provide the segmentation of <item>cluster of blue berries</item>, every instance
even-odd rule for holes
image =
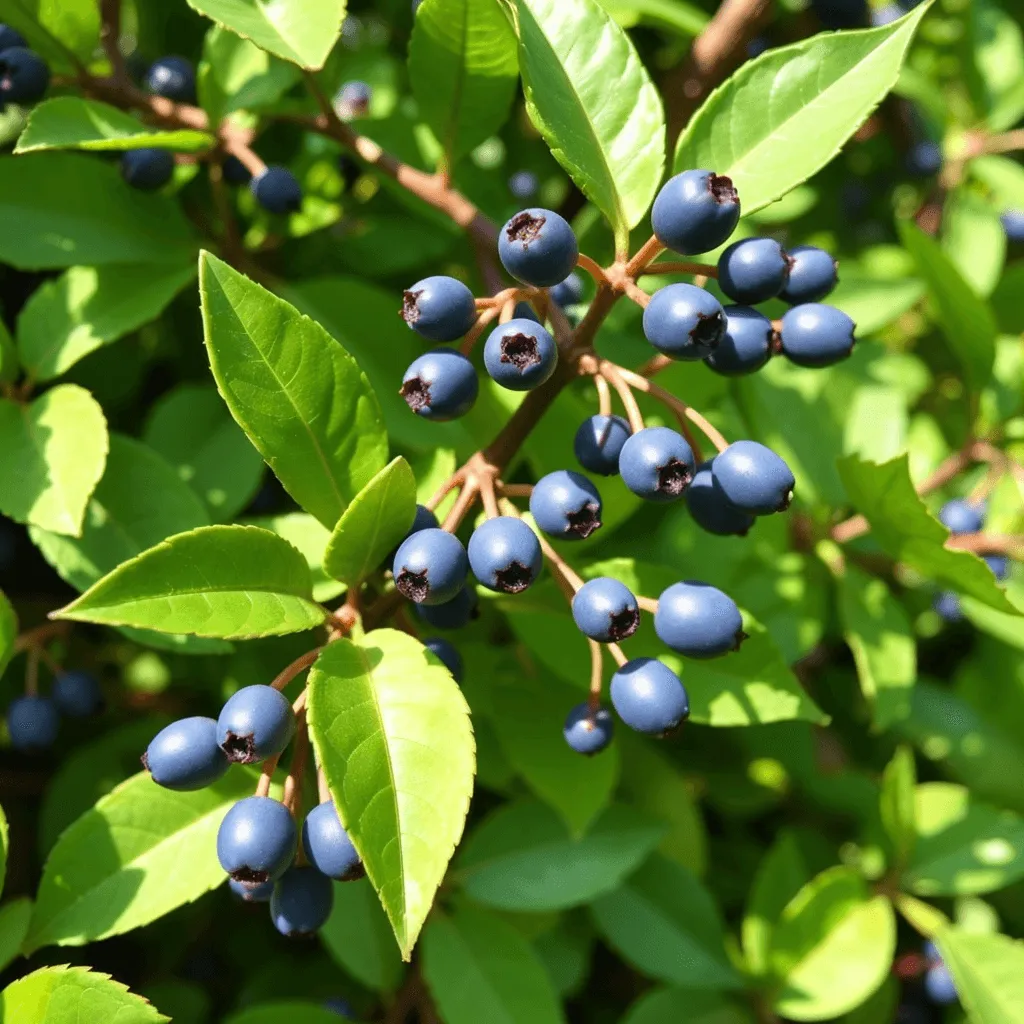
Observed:
[[[100,712],[104,706],[104,698],[98,682],[92,674],[82,671],[61,671],[55,677],[50,696],[27,694],[12,700],[5,719],[12,748],[22,753],[39,753],[52,747],[57,738],[61,715],[72,718],[86,718]]]
[[[0,113],[10,104],[25,106],[39,101],[45,94],[50,82],[50,71],[46,62],[34,51],[29,48],[25,39],[18,31],[8,25],[0,23]]]
[[[952,535],[972,534],[981,531],[984,524],[985,510],[984,503],[961,499],[954,499],[945,503],[941,509],[938,518],[950,531]],[[964,617],[959,596],[954,591],[941,591],[934,597],[933,608],[944,621],[954,623],[961,621]],[[990,554],[982,557],[998,581],[1003,581],[1009,576],[1010,566],[1009,557],[1002,555]]]

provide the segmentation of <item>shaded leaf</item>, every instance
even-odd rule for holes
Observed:
[[[6,668],[15,653],[15,644],[18,633],[18,620],[17,615],[7,596],[0,592],[0,676]],[[6,823],[2,816],[2,809],[0,809],[0,820],[4,820],[3,833],[6,836]],[[0,882],[2,882],[2,872],[0,872]]]
[[[684,1019],[687,1024],[753,1024],[750,1012],[729,998],[718,993],[696,991],[686,988],[658,988],[647,992],[631,1006],[621,1024],[677,1024]]]
[[[339,1015],[322,1004],[295,1000],[266,1002],[247,1008],[225,1019],[224,1024],[280,1024],[286,1020],[289,1024],[338,1024]]]
[[[32,899],[21,897],[5,902],[0,908],[0,969],[4,969],[14,961],[19,955],[29,928],[33,907]]]
[[[375,991],[389,992],[397,988],[402,976],[402,961],[389,923],[379,899],[368,881],[335,883],[333,908],[329,918],[318,934],[328,951],[342,967],[362,984]]]
[[[1004,266],[1007,244],[1006,235],[996,209],[974,193],[961,186],[947,196],[943,209],[942,249],[971,289],[980,297],[990,297],[998,282]]]
[[[902,868],[913,850],[916,840],[916,824],[917,818],[915,802],[916,768],[912,751],[906,747],[899,747],[884,771],[880,799],[880,815],[883,826],[896,854],[897,866]]]

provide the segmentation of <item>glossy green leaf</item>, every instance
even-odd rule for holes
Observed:
[[[19,955],[29,928],[33,906],[32,900],[26,897],[6,901],[0,908],[0,970],[7,968]]]
[[[100,28],[100,9],[95,0],[0,0],[0,20],[15,27],[26,39],[30,47],[46,58],[53,68],[75,70],[69,59],[67,49],[85,61],[92,56],[99,42]]]
[[[243,1010],[225,1019],[224,1024],[282,1024],[286,1021],[290,1024],[338,1024],[340,1015],[318,1003],[287,1000],[262,1003]]]
[[[369,383],[353,359],[322,327],[207,252],[200,259],[200,285],[207,350],[218,387],[233,415],[292,497],[332,530],[353,496],[386,464],[387,440],[378,403]]]
[[[621,1024],[678,1024],[685,1020],[687,1024],[753,1024],[753,1019],[749,1011],[729,997],[715,992],[704,992],[683,988],[658,988],[647,992],[631,1006]]]
[[[0,676],[3,672],[16,652],[15,645],[18,633],[18,620],[17,615],[7,596],[0,592]],[[0,810],[0,817],[2,817],[2,810]]]
[[[176,535],[119,566],[66,607],[52,614],[57,618],[230,639],[286,634],[310,629],[322,623],[327,612],[312,601],[312,583],[309,569],[300,552],[271,532],[247,526],[209,526]]]
[[[738,191],[743,211],[749,214],[769,204],[817,172],[830,161],[895,84],[910,41],[929,5],[923,4],[903,18],[886,26],[860,31],[825,33],[788,46],[773,49],[746,64],[708,97],[679,138],[675,158],[675,171],[704,167],[731,178]]]
[[[970,1017],[972,1024],[1022,1024],[1024,1020],[1024,943],[998,934],[974,934],[955,929],[948,929],[937,935],[937,943],[944,960],[952,972],[957,991]]]
[[[321,603],[329,602],[346,590],[345,585],[328,576],[322,567],[323,556],[331,533],[316,519],[307,513],[296,512],[278,516],[255,519],[247,522],[277,534],[301,551],[310,567],[313,580],[313,595],[315,600]]]
[[[620,248],[626,243],[629,230],[645,215],[663,175],[665,152],[665,127],[661,99],[628,37],[595,0],[516,0],[515,10],[520,44],[519,60],[528,112],[558,161],[582,191],[610,221]]]
[[[1002,132],[1018,124],[1024,112],[1024,34],[1014,6],[989,0],[975,0],[967,11],[965,18],[976,76],[968,73],[965,77],[969,86],[976,80],[980,86],[978,98],[980,110],[992,132]]]
[[[879,810],[883,826],[895,853],[897,865],[902,869],[915,845],[917,832],[916,789],[916,768],[912,751],[906,747],[899,747],[883,773]]]
[[[308,715],[312,740],[338,810],[386,910],[404,959],[409,957],[463,830],[473,785],[475,762],[473,736],[465,700],[449,672],[416,639],[392,629],[371,631],[358,643],[343,639],[326,646],[309,674]]]
[[[334,905],[329,919],[317,934],[328,951],[344,970],[373,991],[388,992],[397,988],[402,976],[402,962],[390,925],[379,900],[369,882],[365,881],[336,883],[334,887]]]
[[[1000,279],[1006,257],[1007,239],[996,209],[972,191],[960,186],[947,197],[943,210],[942,249],[968,285],[978,296],[989,297]]]
[[[0,479],[5,483],[0,492],[0,511],[13,519],[59,533],[80,536],[88,500],[103,473],[108,449],[107,425],[101,408],[89,392],[76,385],[64,384],[46,392],[28,405],[5,399],[0,400]]]

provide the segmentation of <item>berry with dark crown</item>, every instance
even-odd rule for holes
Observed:
[[[686,492],[687,507],[693,520],[706,532],[724,536],[728,535],[745,536],[754,524],[756,516],[740,510],[730,503],[714,480],[712,459],[698,466],[692,482]]]
[[[181,56],[166,56],[154,62],[147,72],[145,84],[152,93],[179,103],[194,104],[196,100],[196,81],[195,70],[191,62]]]
[[[717,373],[726,376],[736,376],[755,372],[766,364],[771,356],[775,335],[771,321],[757,310],[747,306],[732,305],[724,307],[725,329],[721,338],[714,350],[704,358],[706,365]]]
[[[675,583],[660,595],[655,620],[655,631],[661,641],[676,652],[695,659],[713,658],[738,649],[746,635],[742,628],[742,616],[734,601],[720,590],[706,583],[694,581]]]
[[[606,476],[618,475],[619,470],[619,458],[623,446],[632,433],[627,420],[620,416],[595,414],[584,421],[577,430],[573,443],[574,455],[581,466],[591,472]]]
[[[470,568],[478,581],[490,590],[512,594],[520,593],[533,583],[541,571],[543,560],[542,551],[536,535],[530,527],[520,519],[508,516],[500,516],[483,521],[474,531],[467,547]]]
[[[644,310],[642,319],[644,335],[656,349],[671,358],[679,360],[696,360],[704,358],[714,351],[725,333],[726,323],[723,307],[710,292],[690,284],[679,283],[668,285],[654,294]]]
[[[335,805],[329,800],[319,804],[308,813],[303,824],[301,836],[302,848],[310,864],[326,876],[341,881],[350,881],[363,877],[365,873],[361,859],[339,818]]]
[[[245,884],[259,885],[279,879],[293,862],[297,848],[298,838],[294,820],[286,807],[276,800],[263,796],[253,796],[242,799],[229,809],[219,828],[216,843],[218,860],[225,872],[237,881]]]
[[[280,691],[268,685],[257,684],[244,687],[231,696],[224,705],[217,720],[217,740],[231,763],[254,764],[280,754],[294,735],[296,724],[295,715],[290,702]]]
[[[670,502],[680,498],[693,479],[695,465],[692,449],[680,433],[664,427],[649,427],[630,436],[623,445],[619,458],[619,471],[626,486],[634,493],[647,500],[658,502]]]
[[[400,545],[393,564],[393,574],[397,589],[408,599],[418,604],[441,605],[452,600],[463,589],[468,571],[467,551],[460,541],[450,533],[438,528],[428,528],[412,535]]]
[[[288,937],[302,937],[314,934],[327,922],[333,907],[334,894],[332,882],[328,877],[313,867],[296,866],[287,870],[275,885],[270,902],[270,917],[278,932]]]
[[[90,673],[82,671],[65,671],[57,674],[54,681],[51,696],[61,713],[71,718],[85,718],[96,714],[104,708],[104,698],[97,679]]]
[[[142,758],[143,765],[150,773],[154,782],[168,789],[179,791],[192,791],[211,785],[226,773],[230,764],[217,739],[217,723],[213,718],[194,716],[172,722],[158,733],[150,743]]]
[[[780,294],[782,299],[793,305],[816,302],[826,297],[836,285],[838,277],[836,260],[827,252],[817,247],[804,245],[788,249],[789,265],[788,281]]]
[[[855,324],[847,314],[834,307],[818,303],[805,303],[791,308],[783,315],[779,334],[782,353],[792,362],[801,366],[816,368],[828,366],[847,358],[851,354],[855,341]]]
[[[618,642],[632,636],[640,625],[640,610],[636,598],[626,585],[612,577],[598,577],[583,584],[573,597],[571,607],[574,620],[578,628],[590,639],[604,643]]]
[[[474,324],[477,317],[473,294],[465,284],[449,276],[431,276],[417,282],[404,292],[401,314],[407,325],[423,337],[436,342],[454,341],[467,333]]]
[[[549,379],[554,372],[558,361],[558,348],[550,333],[541,325],[528,319],[511,319],[491,332],[484,346],[483,357],[485,367],[490,377],[501,386],[514,391],[525,391],[534,389]]]
[[[652,227],[659,242],[666,247],[684,255],[695,255],[713,250],[725,242],[737,227],[740,214],[740,199],[731,179],[707,170],[689,170],[676,175],[663,185],[654,202],[651,212]]]
[[[785,510],[789,505],[795,485],[794,476],[784,460],[765,446],[751,440],[740,440],[730,445],[716,456],[712,463],[713,480],[728,501],[739,510],[754,515],[765,515]]]
[[[446,638],[434,637],[423,640],[424,646],[430,651],[443,663],[457,683],[461,683],[463,676],[463,660],[457,649]]]
[[[50,699],[36,695],[24,695],[13,700],[7,710],[7,726],[12,748],[23,753],[37,753],[52,747],[56,740],[59,727],[59,714],[56,706]]]
[[[173,154],[164,149],[154,148],[143,148],[124,152],[120,164],[122,176],[128,185],[143,191],[155,191],[167,184],[173,178],[175,163]]]
[[[435,349],[415,359],[405,373],[400,393],[411,410],[424,418],[437,421],[446,421],[465,415],[473,405],[478,395],[479,385],[475,369],[469,359],[459,352],[448,349]]]
[[[570,748],[576,752],[588,756],[596,755],[608,747],[613,737],[614,723],[610,711],[604,705],[593,710],[588,703],[583,703],[570,710],[563,727],[563,735]]]
[[[780,294],[788,282],[790,267],[790,258],[778,242],[771,238],[748,238],[737,241],[726,248],[718,259],[718,282],[723,292],[737,303],[749,305],[765,301]]]
[[[302,190],[298,181],[290,170],[282,166],[266,166],[261,173],[253,177],[250,182],[250,190],[259,205],[268,212],[280,215],[297,212],[302,206]]]
[[[659,736],[670,734],[689,716],[689,703],[686,691],[677,675],[662,662],[648,657],[640,657],[627,662],[613,675],[610,686],[611,701],[616,712],[626,725],[639,732]]]
[[[560,470],[546,475],[540,479],[534,487],[530,499],[530,511],[538,527],[547,534],[562,540],[584,540],[601,527],[601,497],[595,486],[583,475],[567,470]]]
[[[499,256],[504,267],[512,276],[523,283],[537,287],[552,287],[563,281],[575,267],[579,253],[576,237],[569,223],[554,211],[538,208],[529,208],[516,214],[500,229],[498,244]]]

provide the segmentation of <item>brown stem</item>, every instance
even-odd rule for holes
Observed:
[[[629,277],[635,279],[643,273],[645,268],[665,250],[665,247],[653,234],[629,261],[625,268],[625,274]]]
[[[447,479],[434,493],[426,503],[426,507],[432,511],[436,510],[437,508],[450,492],[461,485],[465,479],[464,471],[460,470]]]
[[[1024,128],[1020,128],[989,137],[982,143],[982,153],[995,154],[1015,151],[1024,149]]]
[[[263,762],[261,774],[256,790],[255,795],[265,797],[269,796],[273,775],[280,759],[280,755],[275,755]]]
[[[297,715],[296,729],[292,761],[285,781],[282,801],[293,817],[298,817],[301,811],[301,789],[309,751],[309,738],[304,707]]]
[[[653,357],[636,370],[638,375],[649,378],[652,377],[673,365],[674,361],[667,356],[659,354]]]
[[[38,683],[40,654],[41,648],[36,645],[29,649],[26,666],[24,686],[24,691],[27,696],[36,696],[38,692]]]
[[[646,308],[651,299],[650,295],[630,280],[623,282],[623,288],[625,295],[642,308]]]
[[[612,411],[612,403],[611,392],[607,380],[599,374],[595,374],[592,378],[598,394],[598,414],[607,417],[611,415]]]
[[[500,516],[493,477],[489,475],[485,475],[479,479],[479,490],[483,506],[486,514],[488,518],[496,518]]]
[[[104,51],[111,66],[112,76],[117,81],[127,81],[124,59],[120,49],[119,43],[121,31],[121,0],[100,0],[101,34],[101,40]]]
[[[469,355],[486,327],[499,316],[502,307],[492,306],[480,313],[475,324],[465,336],[458,350],[464,355]]]
[[[41,645],[56,637],[66,634],[70,628],[70,623],[65,621],[49,622],[22,633],[15,642],[15,649],[16,653]]]
[[[638,606],[643,610],[653,614],[657,613],[658,607],[658,600],[653,598],[649,598],[638,595],[636,597]]]
[[[832,539],[838,543],[845,543],[864,535],[870,531],[870,525],[867,519],[862,514],[857,514],[835,526],[831,532]]]
[[[302,672],[314,664],[323,649],[322,647],[318,647],[300,656],[287,666],[274,678],[270,684],[274,689],[282,690]]]
[[[208,164],[208,173],[212,196],[223,230],[223,238],[224,254],[229,262],[237,265],[246,261],[246,256],[224,179],[222,162],[215,160]]]
[[[501,497],[511,498],[516,497],[524,497],[529,498],[532,494],[535,486],[531,484],[500,484],[499,491]]]
[[[476,500],[479,495],[479,485],[473,477],[467,477],[461,488],[459,495],[444,521],[442,529],[453,533],[457,530],[463,519]]]
[[[627,664],[628,658],[617,643],[611,643],[606,645],[608,650],[620,668]]]
[[[1024,559],[1024,534],[1018,535],[1003,535],[995,534],[975,533],[969,534],[952,535],[947,540],[945,546],[952,549],[970,551],[980,555],[987,554],[1003,554],[1018,559]]]
[[[544,537],[538,537],[540,545],[545,557],[548,561],[552,570],[570,601],[572,597],[583,585],[584,581],[552,547]]]
[[[223,148],[225,152],[236,157],[253,177],[259,177],[266,169],[266,164],[252,149],[248,141],[239,136],[233,135],[224,140]]]
[[[594,280],[599,285],[608,283],[608,278],[603,268],[594,260],[589,256],[581,252],[578,257],[577,265],[588,273]]]
[[[600,708],[603,683],[603,653],[601,645],[596,641],[588,639],[591,658],[591,671],[588,702],[591,712],[595,712]]]
[[[624,406],[632,433],[637,433],[644,429],[644,421],[640,410],[632,391],[623,376],[618,367],[612,364],[602,360],[598,372],[615,390]]]
[[[637,273],[637,277],[646,274],[685,274],[698,275],[705,278],[717,278],[718,274],[716,266],[702,263],[682,261],[667,261],[660,263],[651,263]]]
[[[322,768],[317,768],[317,782],[318,798],[320,803],[326,803],[331,802],[332,798],[326,778]]]

